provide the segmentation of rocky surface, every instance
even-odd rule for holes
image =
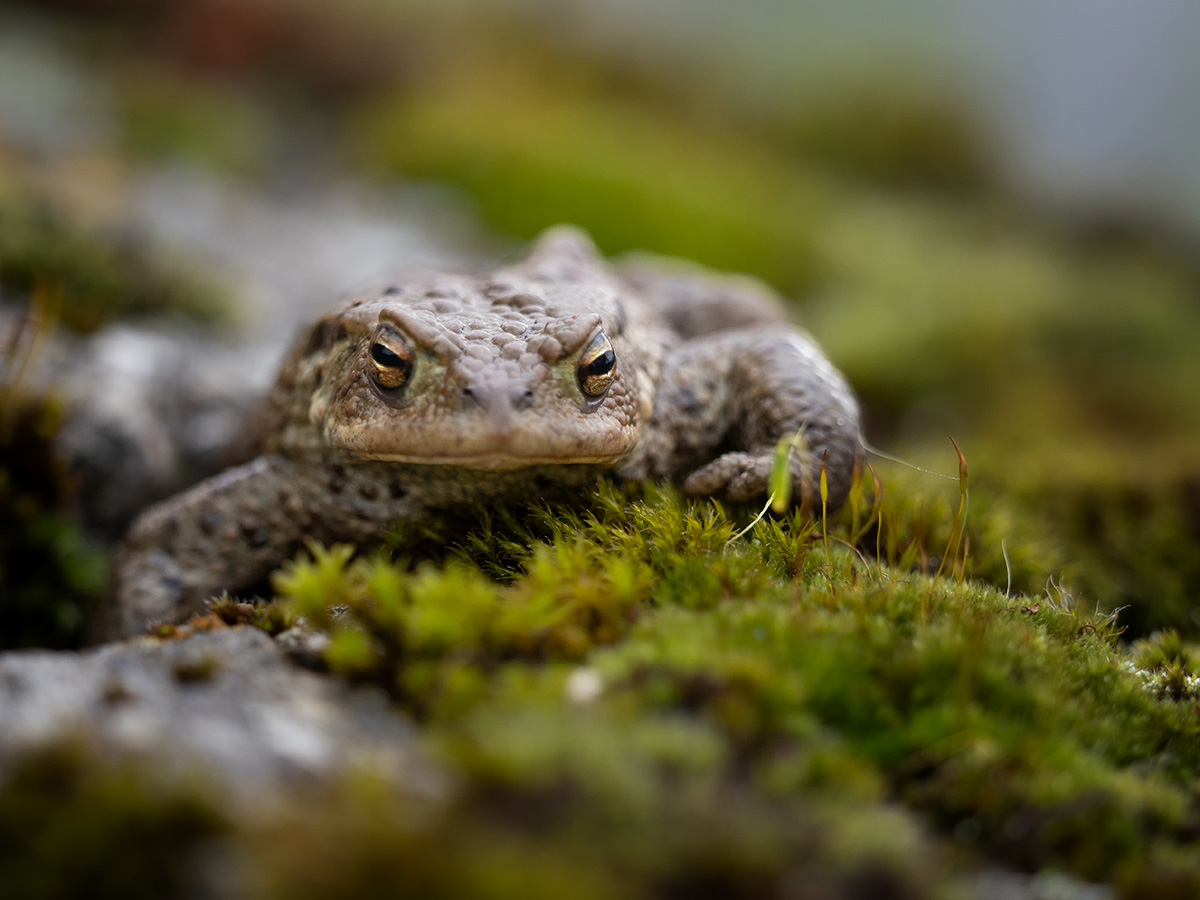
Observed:
[[[278,790],[333,777],[357,766],[367,766],[417,793],[439,792],[437,773],[415,752],[416,728],[392,710],[382,692],[350,686],[293,665],[271,638],[257,628],[223,628],[172,640],[142,638],[108,645],[85,652],[26,651],[0,654],[0,773],[28,752],[74,738],[110,755],[144,757],[175,772],[202,771],[240,800],[258,800]]]
[[[154,501],[243,459],[253,438],[251,423],[271,376],[263,366],[264,355],[273,361],[274,353],[247,354],[223,341],[134,326],[113,325],[91,338],[62,337],[49,348],[50,367],[69,374],[57,381],[54,388],[64,394],[70,414],[56,444],[74,477],[79,511],[86,527],[116,541],[134,515]]]

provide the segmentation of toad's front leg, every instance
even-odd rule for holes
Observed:
[[[634,476],[684,477],[684,490],[693,494],[725,493],[733,501],[766,495],[778,440],[800,432],[807,454],[792,460],[794,490],[814,497],[817,477],[824,459],[831,508],[841,505],[848,493],[860,447],[859,407],[848,384],[806,333],[786,327],[755,327],[715,334],[682,343],[669,355],[656,389],[653,416],[638,452],[625,471]]]
[[[381,479],[375,470],[294,460],[272,454],[226,471],[148,509],[135,522],[116,555],[110,592],[94,633],[99,640],[140,634],[153,622],[178,621],[203,610],[205,600],[225,590],[233,591],[254,586],[293,552],[306,537],[360,541],[381,535],[395,519],[418,514],[419,505],[399,478]]]

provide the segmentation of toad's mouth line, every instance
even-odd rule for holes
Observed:
[[[438,454],[370,454],[366,458],[375,461],[417,465],[444,466],[490,471],[502,471],[549,465],[588,465],[615,466],[628,457],[628,453],[609,454],[551,455],[527,455],[496,453],[458,454]]]

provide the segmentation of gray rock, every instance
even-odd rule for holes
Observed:
[[[77,505],[85,527],[116,540],[134,515],[148,504],[251,455],[254,416],[273,377],[274,354],[247,353],[217,339],[157,328],[114,325],[89,338],[62,336],[45,349],[44,369],[63,374],[56,386],[66,401],[69,415],[56,443],[77,484]]]
[[[384,775],[404,791],[431,797],[441,796],[444,787],[436,770],[417,753],[415,726],[393,710],[381,692],[351,687],[293,665],[272,639],[258,629],[245,627],[212,631],[174,640],[143,638],[111,644],[85,652],[20,651],[0,654],[0,779],[13,761],[32,751],[68,739],[81,739],[104,754],[144,758],[168,773],[193,773],[199,768],[236,800],[256,802],[279,791],[332,778],[353,768],[367,767]]]
[[[967,888],[968,894],[982,900],[1117,900],[1117,890],[1111,886],[1086,882],[1065,873],[1049,869],[1034,874],[1030,874],[999,868],[987,868],[970,878],[971,886]]]

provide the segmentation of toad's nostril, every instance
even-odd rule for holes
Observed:
[[[463,407],[467,409],[485,409],[496,415],[504,415],[529,409],[535,405],[536,393],[532,388],[524,387],[500,388],[476,383],[464,386],[461,392]]]
[[[511,397],[513,408],[517,410],[523,410],[531,408],[534,404],[535,394],[533,390],[528,388],[514,390]]]

